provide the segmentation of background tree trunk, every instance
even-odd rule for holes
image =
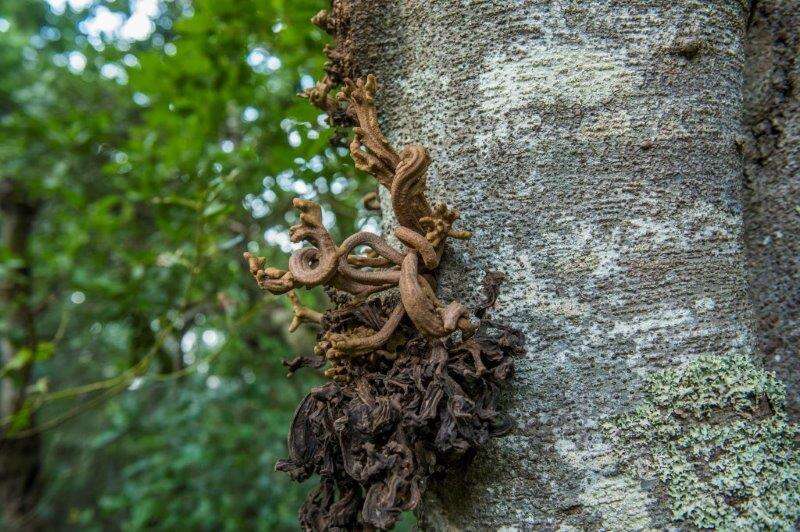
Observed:
[[[793,44],[773,33],[783,23],[780,15],[742,0],[609,1],[409,0],[402,2],[353,0],[352,35],[358,71],[376,74],[380,82],[379,109],[389,139],[397,146],[417,141],[430,149],[429,195],[462,211],[461,228],[474,231],[472,240],[453,244],[445,258],[440,290],[446,299],[473,300],[484,270],[497,269],[508,275],[495,315],[526,332],[528,349],[507,400],[519,429],[482,452],[472,466],[433,487],[420,514],[423,525],[438,529],[516,526],[526,529],[584,528],[637,529],[683,523],[689,526],[792,527],[799,488],[789,478],[797,469],[796,432],[784,422],[781,387],[749,360],[759,358],[756,315],[749,292],[748,259],[755,264],[757,282],[770,286],[756,299],[767,344],[797,325],[797,280],[788,294],[786,273],[797,264],[797,244],[774,246],[762,260],[760,238],[798,226],[779,219],[795,208],[787,198],[774,207],[769,200],[796,186],[797,167],[784,164],[798,136],[788,126],[769,136],[770,155],[756,159],[743,122],[747,26],[753,16],[762,40],[750,47],[750,65],[765,53],[773,62],[758,75],[786,80],[782,98],[751,90],[748,97],[750,129],[791,121]],[[763,208],[748,217],[748,249],[744,243],[744,162],[755,191],[747,201]],[[748,461],[760,460],[769,466],[743,473]],[[789,343],[772,353],[789,359]]]
[[[745,220],[745,230],[754,302],[759,315],[759,335],[766,366],[774,371],[787,383],[789,390],[789,411],[794,421],[800,417],[800,263],[800,63],[800,0],[761,0],[756,4],[748,31],[745,98],[746,151],[745,170],[747,197]]]
[[[0,308],[3,314],[0,332],[0,369],[4,367],[17,357],[23,349],[29,350],[29,360],[16,369],[8,376],[0,379],[0,419],[6,419],[19,414],[24,405],[26,395],[25,390],[31,379],[33,357],[37,344],[34,312],[32,308],[32,266],[29,254],[29,241],[38,206],[28,198],[17,181],[3,180],[0,184],[0,212],[2,216],[1,231],[2,245],[21,265],[6,272],[0,284]],[[0,429],[0,500],[3,506],[3,518],[6,525],[18,530],[35,529],[36,520],[32,513],[41,494],[40,474],[41,466],[41,436],[37,433],[27,437],[9,436]],[[33,419],[28,419],[28,425],[33,427]]]

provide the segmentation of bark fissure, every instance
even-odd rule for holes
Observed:
[[[755,5],[747,39],[747,81],[745,89],[745,135],[741,142],[746,188],[745,230],[752,295],[758,314],[759,339],[765,365],[786,382],[789,390],[788,413],[795,421],[800,415],[800,277],[800,191],[800,64],[797,59],[800,52],[800,2],[793,0],[762,0]]]

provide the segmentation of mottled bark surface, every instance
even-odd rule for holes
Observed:
[[[745,232],[751,272],[753,297],[759,316],[759,333],[766,366],[776,372],[789,388],[789,411],[794,420],[800,417],[800,268],[800,62],[800,0],[761,0],[756,4],[747,40],[745,140],[747,200]]]
[[[496,312],[527,335],[527,357],[517,363],[518,373],[507,400],[519,429],[482,452],[472,467],[434,485],[421,514],[422,524],[436,528],[481,528],[507,525],[530,529],[578,528],[635,529],[667,526],[673,519],[663,484],[625,469],[603,425],[615,416],[632,410],[646,396],[645,378],[669,368],[683,367],[700,356],[756,355],[756,321],[748,290],[747,258],[744,243],[742,127],[746,28],[750,14],[749,1],[609,1],[411,0],[400,2],[361,0],[354,2],[353,34],[359,72],[376,74],[382,85],[378,104],[390,141],[398,146],[416,141],[431,150],[429,196],[460,209],[463,228],[474,231],[473,239],[451,246],[444,263],[441,290],[446,299],[473,299],[483,270],[496,269],[508,275]]]

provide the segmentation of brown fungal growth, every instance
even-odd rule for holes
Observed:
[[[333,126],[341,127],[354,125],[344,113],[331,93],[337,87],[343,84],[345,79],[352,79],[356,77],[352,51],[352,40],[349,34],[349,28],[351,8],[348,0],[332,0],[330,12],[323,10],[316,14],[310,21],[333,37],[333,45],[325,45],[324,52],[327,58],[325,65],[325,77],[314,86],[300,94],[307,99],[315,106],[325,111],[328,115],[328,121]]]
[[[364,195],[361,201],[365,209],[373,211],[380,211],[381,209],[379,195],[377,189]]]
[[[260,286],[273,294],[289,293],[293,309],[292,331],[305,322],[320,327],[313,356],[300,356],[284,363],[291,374],[303,367],[322,369],[331,382],[311,390],[296,411],[288,439],[289,457],[275,466],[300,482],[317,473],[321,483],[309,495],[300,512],[300,524],[307,530],[392,528],[403,511],[416,508],[430,477],[460,460],[469,459],[480,445],[511,428],[497,407],[500,386],[513,372],[511,357],[522,353],[521,334],[485,319],[487,310],[494,305],[502,275],[488,272],[484,279],[484,302],[472,311],[458,301],[444,302],[436,297],[436,271],[448,238],[466,239],[471,233],[453,228],[459,213],[442,204],[430,205],[425,197],[426,170],[430,161],[426,148],[413,144],[397,152],[380,131],[374,97],[378,84],[372,75],[353,81],[347,74],[353,68],[339,38],[335,48],[327,47],[326,79],[305,94],[311,102],[327,112],[334,125],[354,125],[350,151],[357,167],[373,176],[389,192],[399,225],[393,233],[405,248],[398,250],[377,234],[361,231],[336,244],[323,225],[320,205],[296,198],[292,204],[300,213],[300,222],[289,230],[290,240],[312,244],[291,254],[287,271],[268,267],[263,258],[245,254],[251,272]],[[301,306],[293,290],[323,285],[334,306],[323,314]],[[314,17],[315,23],[338,36],[347,23],[346,3],[338,0],[330,14],[323,12]],[[376,192],[365,197],[364,206],[379,208]],[[342,87],[334,97],[330,94],[336,86]]]

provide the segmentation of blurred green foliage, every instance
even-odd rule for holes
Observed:
[[[1,369],[8,378],[18,378],[20,365],[32,365],[24,408],[1,423],[5,432],[44,434],[44,493],[36,514],[48,529],[295,529],[296,511],[307,488],[294,485],[272,469],[285,450],[283,439],[294,407],[310,385],[309,376],[285,380],[280,358],[311,346],[311,334],[285,335],[290,310],[284,301],[263,296],[250,277],[241,256],[246,249],[267,256],[273,265],[285,265],[286,229],[296,220],[289,203],[297,195],[318,200],[337,239],[369,220],[354,200],[365,192],[343,150],[329,145],[330,134],[317,110],[295,95],[321,75],[325,37],[307,20],[327,3],[322,0],[108,0],[0,0],[0,179],[39,207],[25,258],[0,248],[0,277],[18,276],[23,266],[31,267],[32,299],[38,344]],[[2,334],[13,340],[24,332],[8,326],[0,313]],[[319,293],[300,294],[309,305],[321,301]]]

